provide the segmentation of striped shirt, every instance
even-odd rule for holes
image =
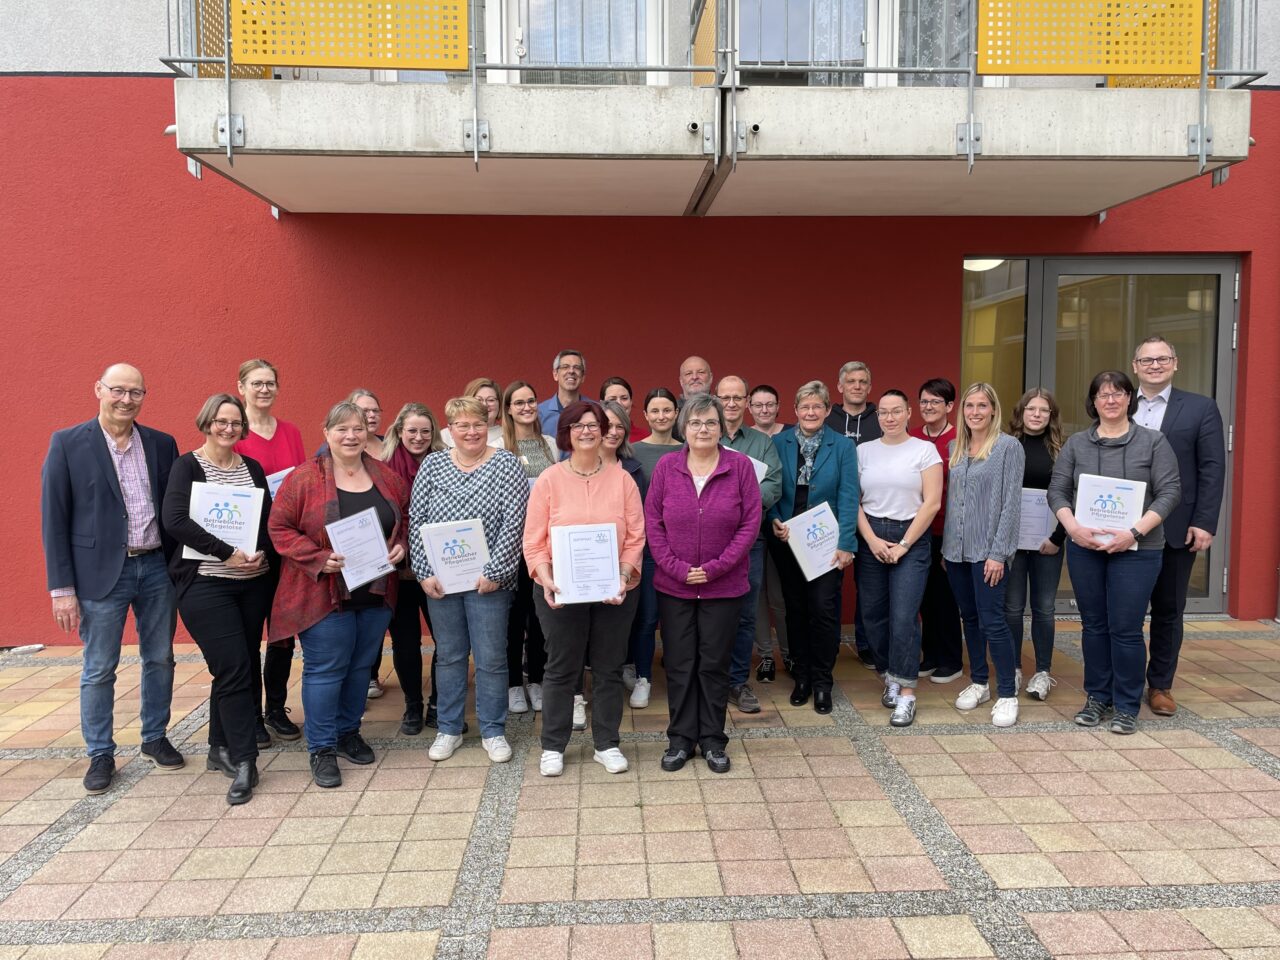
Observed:
[[[197,451],[193,453],[205,476],[205,481],[212,484],[249,487],[254,486],[252,477],[243,459],[237,456],[237,465],[227,470],[215,465]],[[247,571],[242,568],[229,566],[225,561],[202,561],[198,569],[200,575],[239,580],[248,580],[269,573],[269,567],[264,563],[256,570]]]
[[[115,438],[103,428],[102,432],[114,464],[127,515],[127,550],[151,550],[161,547],[161,539],[156,507],[152,494],[145,454],[137,432],[131,430],[129,439],[123,450],[119,449]]]
[[[986,460],[973,460],[965,453],[960,461],[950,468],[942,553],[947,562],[981,563],[989,559],[1006,563],[1016,550],[1020,524],[1021,494],[1026,454],[1020,442],[1011,436],[1001,433]]]

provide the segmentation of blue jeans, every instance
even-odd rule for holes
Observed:
[[[1085,691],[1094,699],[1114,705],[1116,711],[1137,716],[1145,683],[1146,651],[1143,635],[1143,623],[1148,603],[1162,565],[1163,550],[1140,550],[1111,554],[1081,548],[1072,543],[1068,545],[1067,559],[1071,580],[1081,617]]]
[[[476,710],[482,738],[504,736],[508,702],[507,625],[513,594],[511,590],[501,589],[484,595],[474,590],[447,595],[441,599],[427,598],[436,648],[438,732],[458,736],[463,732],[468,682],[468,659],[475,656]]]
[[[929,572],[931,535],[926,531],[896,563],[881,563],[861,536],[855,559],[855,576],[869,644],[878,670],[884,673],[886,681],[913,688],[917,685],[921,650],[919,612]],[[868,523],[876,536],[892,544],[900,542],[912,522],[868,516]]]
[[[764,573],[765,546],[763,539],[758,539],[749,550],[748,592],[744,597],[733,646],[729,680],[731,687],[741,686],[748,681],[753,649],[755,643],[757,606]]]
[[[1006,616],[1013,641],[1016,661],[1021,663],[1024,631],[1024,613],[1027,604],[1029,580],[1032,618],[1031,633],[1034,648],[1036,672],[1047,672],[1051,669],[1055,630],[1055,604],[1064,556],[1060,548],[1054,555],[1045,555],[1036,551],[1020,550],[1015,553],[1009,565],[1006,592]]]
[[[658,606],[654,580],[657,565],[646,546],[643,553],[640,584],[634,589],[637,595],[637,607],[630,631],[626,663],[634,664],[637,677],[648,680],[652,679],[658,621]]]
[[[960,614],[964,637],[970,660],[971,683],[987,685],[989,677],[987,658],[989,653],[996,669],[998,697],[1015,697],[1015,660],[1013,642],[1005,616],[1005,598],[1008,571],[993,588],[984,581],[984,562],[967,563],[946,561],[946,570]]]
[[[141,660],[140,707],[141,734],[144,744],[164,737],[169,723],[174,671],[172,644],[177,620],[175,592],[161,550],[126,559],[119,578],[108,596],[98,600],[80,599],[81,617],[79,632],[84,649],[80,689],[81,728],[89,756],[114,755],[116,747],[113,737],[114,688],[127,612],[133,607]]]
[[[313,753],[321,749],[334,747],[340,737],[359,731],[367,694],[372,664],[381,651],[383,638],[391,620],[392,610],[384,605],[373,607],[335,611],[299,634],[303,652],[303,664],[301,689],[304,712],[304,729],[309,751]]]

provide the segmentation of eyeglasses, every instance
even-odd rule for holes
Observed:
[[[99,380],[99,384],[107,390],[113,399],[120,400],[126,397],[136,402],[142,400],[145,396],[147,392],[144,388],[127,388],[119,386],[109,386]]]
[[[923,407],[946,406],[946,401],[939,399],[920,399],[918,405],[923,408]]]
[[[686,431],[689,433],[696,433],[704,430],[719,429],[719,420],[701,420],[691,419],[686,422]]]
[[[577,373],[581,375],[584,371],[584,367],[582,365],[572,364],[564,364],[562,363],[555,369],[559,372]]]
[[[820,413],[825,413],[827,407],[824,405],[816,405],[811,404],[797,407],[797,413],[805,414]]]
[[[735,404],[742,404],[746,399],[746,397],[742,395],[718,395],[718,399],[724,404],[734,403]]]
[[[274,380],[254,380],[245,385],[253,390],[258,391],[264,390],[273,391],[278,388],[278,382]]]
[[[380,415],[383,410],[379,407],[374,407],[370,408],[362,407],[361,408],[366,415]]]
[[[510,406],[513,408],[533,408],[537,406],[537,399],[523,399],[521,400],[515,400],[511,401]]]
[[[456,422],[450,424],[450,429],[452,433],[459,434],[483,432],[487,432],[487,424],[472,422]]]
[[[779,405],[777,401],[770,401],[766,402],[754,402],[749,404],[750,409],[755,410],[776,410]]]
[[[1169,355],[1161,355],[1162,356],[1136,358],[1135,363],[1147,369],[1154,365],[1164,366],[1173,363],[1177,358]]]
[[[592,422],[585,422],[581,421],[570,425],[570,431],[576,433],[592,433],[601,431],[598,423]]]
[[[907,415],[907,410],[904,408],[885,409],[881,408],[877,410],[877,416],[882,419],[903,417]]]
[[[211,421],[211,425],[215,428],[221,430],[233,430],[237,432],[241,431],[245,425],[245,422],[241,420],[228,420],[216,418]]]
[[[403,431],[403,435],[406,437],[429,439],[433,436],[433,430],[430,428],[411,428]]]
[[[1129,394],[1122,392],[1101,393],[1095,394],[1095,401],[1110,402],[1117,402],[1127,400]]]

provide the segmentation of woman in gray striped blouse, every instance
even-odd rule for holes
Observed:
[[[992,709],[992,724],[1004,728],[1016,723],[1018,713],[1016,661],[1012,637],[1004,613],[1007,564],[1017,548],[1025,454],[1018,440],[1000,432],[1001,406],[993,386],[979,382],[970,386],[963,396],[958,438],[951,459],[942,551],[948,577],[960,612],[970,663],[970,684],[957,696],[956,708],[969,711],[990,699],[988,653],[996,666],[997,699]]]

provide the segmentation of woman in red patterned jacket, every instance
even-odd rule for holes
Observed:
[[[409,492],[403,479],[389,467],[364,452],[369,430],[364,412],[355,403],[342,402],[332,408],[323,428],[328,452],[298,467],[285,479],[272,506],[268,532],[283,561],[272,612],[269,639],[272,643],[298,634],[303,650],[302,696],[305,714],[304,724],[314,781],[323,788],[341,785],[337,755],[359,764],[373,763],[374,754],[359,732],[372,663],[380,649],[398,597],[396,572],[349,591],[340,575],[344,559],[333,550],[324,526],[373,507],[381,525],[393,567],[403,559],[407,549],[405,511]]]

